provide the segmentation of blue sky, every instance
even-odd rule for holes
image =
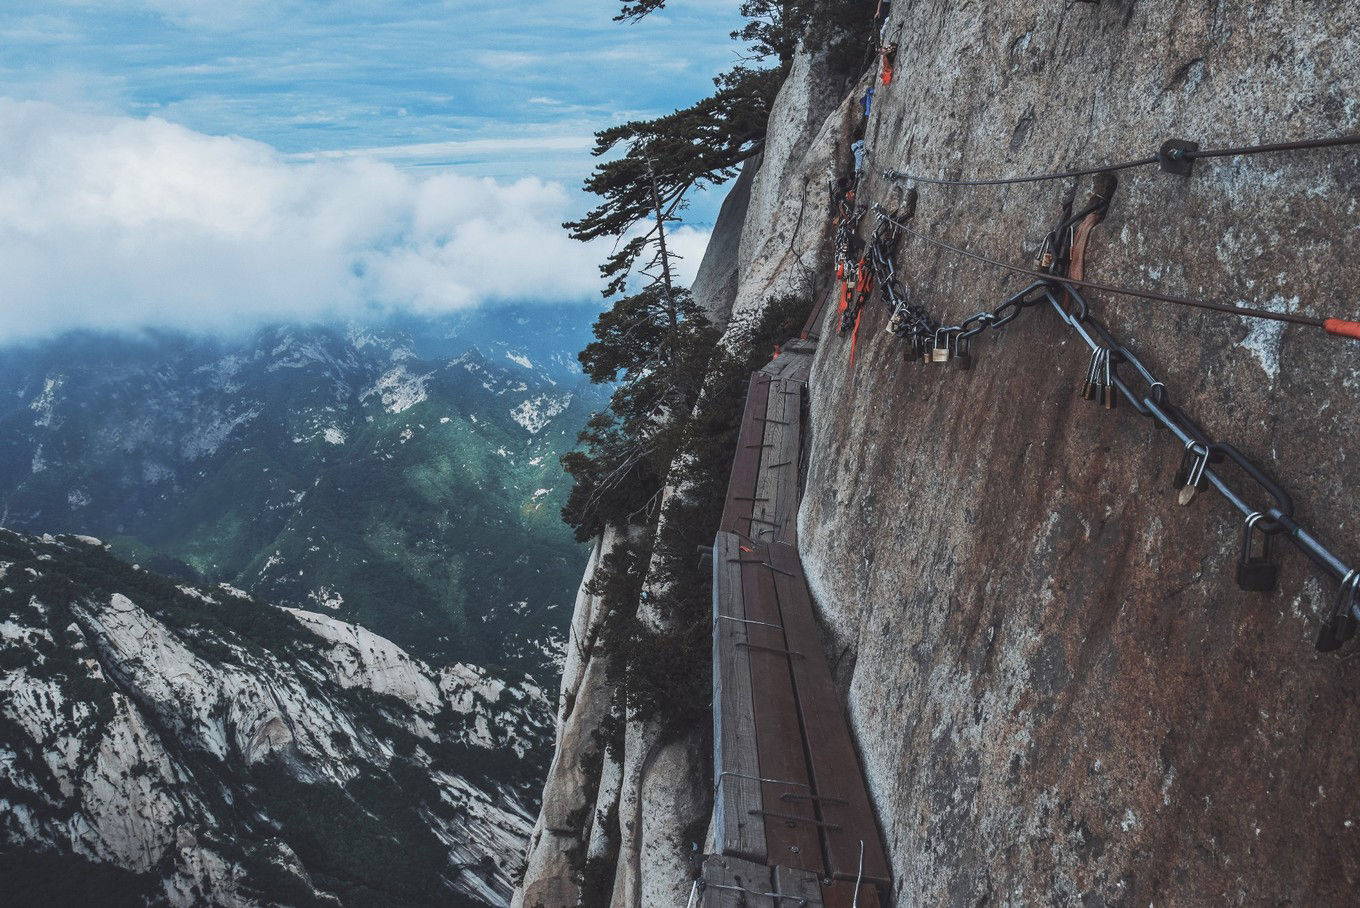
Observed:
[[[199,132],[255,138],[289,154],[362,150],[406,163],[451,164],[470,174],[579,181],[589,170],[588,142],[593,131],[623,120],[665,113],[711,92],[711,78],[734,62],[737,47],[726,35],[739,24],[736,0],[673,0],[670,8],[634,24],[612,22],[619,0],[543,0],[508,4],[481,0],[73,0],[6,0],[0,12],[0,85],[6,95],[106,113],[161,117]]]
[[[566,240],[559,223],[582,214],[593,200],[579,188],[591,165],[592,132],[627,119],[657,116],[711,92],[711,78],[736,60],[737,0],[671,0],[670,8],[635,25],[612,22],[618,0],[495,3],[479,0],[6,0],[0,10],[0,342],[30,339],[74,327],[230,330],[267,320],[351,317],[394,310],[436,312],[495,301],[600,302],[597,266],[609,249]],[[697,267],[720,193],[694,204],[675,244],[687,254],[684,272]]]

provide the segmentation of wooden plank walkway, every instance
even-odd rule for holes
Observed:
[[[811,312],[800,334],[800,339],[815,342],[820,339],[819,331],[823,314],[828,303],[838,299],[841,289],[841,281],[835,281],[827,293],[822,296]]]
[[[697,903],[700,908],[853,908],[879,908],[883,903],[876,888],[867,884],[862,885],[856,902],[853,882],[826,880],[811,872],[771,866],[726,856],[712,855],[705,858],[697,888],[700,895]]]
[[[739,538],[731,533],[718,532],[713,552],[715,601],[714,652],[715,809],[718,853],[762,861],[767,853],[764,825],[757,813],[762,807],[751,684],[747,626],[740,583],[720,582],[719,575],[730,570],[733,560],[741,555]]]
[[[714,687],[716,855],[711,856],[713,880],[702,905],[735,905],[722,893],[744,895],[747,905],[799,903],[848,908],[855,900],[855,879],[862,882],[858,904],[869,908],[887,900],[892,878],[848,725],[834,685],[796,547],[804,394],[816,341],[791,340],[771,363],[751,377],[721,527],[714,544]],[[745,883],[730,883],[739,872]]]

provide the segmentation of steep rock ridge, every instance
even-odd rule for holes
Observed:
[[[581,645],[584,630],[600,620],[598,599],[584,592],[610,543],[606,537],[588,566],[576,607],[563,682],[563,722],[544,797],[544,808],[531,842],[526,877],[512,904],[526,908],[584,905],[579,867],[587,859],[586,876],[613,867],[604,885],[611,908],[682,904],[692,890],[695,847],[713,796],[699,781],[709,776],[704,728],[677,741],[660,741],[655,727],[632,721],[624,723],[622,753],[603,747],[601,726],[613,691],[604,681],[603,660]],[[788,293],[810,294],[817,273],[811,264],[829,242],[829,179],[849,146],[853,104],[843,100],[846,87],[816,54],[799,56],[775,103],[763,155],[748,162],[726,201],[692,289],[701,307],[726,330],[723,343],[730,343],[753,324],[768,299]],[[554,826],[551,816],[575,816],[591,808],[586,825]],[[645,602],[638,612],[645,620],[654,620]]]
[[[603,561],[620,541],[613,530],[596,540],[575,604],[559,698],[554,758],[545,782],[541,810],[529,842],[525,874],[511,901],[514,908],[576,905],[581,899],[581,881],[577,871],[587,848],[597,858],[614,850],[607,841],[614,837],[603,826],[612,809],[617,810],[620,776],[618,761],[603,753],[599,735],[614,695],[605,674],[605,659],[594,657],[594,643],[607,613],[601,597],[590,590]]]
[[[789,294],[811,297],[824,278],[815,252],[829,242],[831,230],[827,215],[833,183],[843,174],[857,107],[853,99],[845,97],[846,85],[818,55],[805,53],[797,56],[773,106],[759,170],[755,176],[742,228],[738,257],[739,279],[731,310],[732,329],[740,330],[754,322],[769,299]],[[711,246],[708,256],[722,256],[722,250]]]
[[[739,286],[739,255],[740,237],[750,200],[752,183],[760,165],[760,157],[756,156],[746,162],[725,197],[710,237],[709,243],[691,288],[694,297],[704,308],[707,315],[715,325],[725,329]]]
[[[333,904],[380,892],[394,904],[507,904],[531,821],[510,764],[526,779],[538,774],[529,748],[545,735],[549,705],[532,683],[494,679],[472,665],[435,671],[383,638],[326,616],[274,608],[229,591],[188,588],[121,564],[90,538],[25,537],[0,529],[0,800],[0,853],[46,853],[110,865],[130,873],[128,884],[179,905]],[[395,833],[432,889],[424,889],[383,843]],[[483,770],[499,763],[495,778]]]
[[[864,313],[855,368],[847,368],[848,342],[823,342],[811,382],[813,451],[800,524],[804,561],[828,625],[897,876],[898,904],[1351,904],[1360,892],[1353,767],[1360,744],[1356,660],[1314,653],[1313,641],[1337,588],[1288,545],[1277,545],[1280,589],[1270,594],[1240,592],[1232,575],[1242,536],[1242,518],[1213,492],[1182,509],[1171,488],[1180,446],[1125,406],[1108,414],[1077,396],[1088,353],[1046,306],[976,340],[971,372],[913,362],[883,330],[886,315],[877,300]],[[1360,114],[1349,95],[1360,76],[1360,9],[1340,2],[1272,9],[1245,2],[962,5],[938,0],[895,5],[889,32],[898,34],[897,78],[878,90],[867,136],[874,163],[937,176],[1007,176],[1144,157],[1172,136],[1210,147],[1356,133]],[[1093,233],[1086,271],[1089,278],[1320,316],[1355,317],[1357,153],[1346,150],[1197,162],[1188,180],[1148,168],[1124,173],[1108,217]],[[1214,436],[1235,443],[1294,494],[1301,520],[1353,564],[1357,518],[1355,442],[1357,347],[1317,331],[1092,294],[1093,309],[1153,369],[1176,401]],[[1030,262],[1070,183],[995,188],[922,187],[915,228],[1020,265]],[[896,265],[906,287],[947,324],[995,304],[1028,282],[904,238]],[[861,195],[884,201],[890,185],[872,172]],[[1264,504],[1239,472],[1226,471],[1230,483]]]

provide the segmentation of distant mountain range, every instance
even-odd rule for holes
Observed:
[[[155,334],[127,338],[75,335],[0,355],[0,526],[36,533],[84,533],[104,539],[116,553],[149,568],[194,581],[227,582],[265,598],[362,624],[436,664],[454,661],[515,667],[552,680],[585,555],[558,518],[569,487],[557,461],[605,394],[582,377],[574,355],[589,339],[590,315],[577,306],[481,309],[443,320],[390,320],[378,327],[273,327],[237,341]]]
[[[191,906],[504,906],[522,867],[535,796],[545,767],[552,722],[548,700],[532,681],[461,663],[435,669],[376,634],[318,613],[276,608],[232,587],[194,585],[131,567],[90,537],[31,537],[0,529],[0,877],[5,905]]]

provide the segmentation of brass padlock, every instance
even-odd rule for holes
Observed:
[[[1097,373],[1101,348],[1093,349],[1088,365],[1088,370],[1085,380],[1082,385],[1081,392],[1082,398],[1088,401],[1094,399],[1098,388],[1097,379]]]
[[[1113,382],[1113,372],[1111,351],[1107,348],[1103,348],[1104,378],[1102,389],[1102,402],[1106,410],[1112,410],[1116,408],[1118,392]]]
[[[934,340],[934,345],[931,351],[931,362],[936,363],[948,363],[952,359],[953,355],[948,343],[948,334],[942,329],[936,332]],[[943,346],[941,343],[941,334],[945,334]]]
[[[1188,506],[1195,498],[1198,490],[1202,487],[1204,481],[1203,476],[1209,460],[1209,450],[1205,447],[1202,454],[1194,447],[1191,448],[1195,456],[1195,460],[1189,471],[1184,487],[1179,491],[1178,502],[1181,506]]]

